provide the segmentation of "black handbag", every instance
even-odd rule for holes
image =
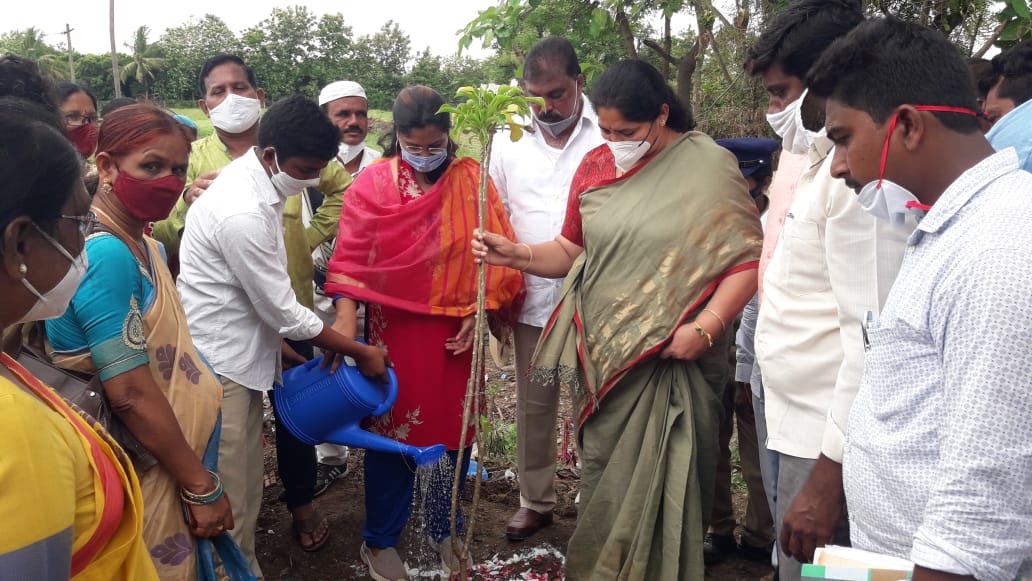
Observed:
[[[58,367],[54,365],[43,351],[31,345],[23,344],[17,358],[18,362],[44,384],[60,395],[65,400],[81,409],[103,426],[108,433],[117,441],[128,455],[138,473],[142,474],[158,463],[156,458],[145,448],[111,410],[98,375],[83,373]]]

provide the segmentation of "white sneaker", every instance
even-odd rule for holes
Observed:
[[[402,561],[395,548],[391,547],[380,550],[378,555],[374,555],[369,547],[364,542],[360,549],[360,556],[362,560],[368,567],[370,576],[377,581],[407,581],[411,579],[408,574],[407,565]]]
[[[468,570],[472,567],[472,561],[461,539],[457,541],[460,553],[466,553],[466,562],[464,568],[460,561],[459,556],[454,553],[452,539],[449,537],[444,537],[440,542],[436,542],[430,539],[430,546],[440,555],[444,571],[448,576],[457,575],[461,573],[463,569]]]

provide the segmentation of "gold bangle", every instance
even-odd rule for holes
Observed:
[[[707,312],[714,316],[718,320],[721,325],[721,330],[722,332],[726,331],[726,325],[724,319],[717,313],[713,310],[708,308],[704,308],[701,312]]]
[[[695,329],[699,336],[702,336],[706,338],[708,342],[710,348],[713,348],[714,342],[711,334],[707,331],[696,321],[694,324]]]
[[[524,247],[528,250],[529,256],[528,260],[526,264],[523,268],[519,269],[521,271],[526,271],[531,265],[533,261],[533,252],[531,247],[526,243],[520,243],[519,245]]]

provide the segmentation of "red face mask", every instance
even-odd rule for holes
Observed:
[[[144,222],[151,222],[166,219],[181,195],[185,184],[185,179],[174,174],[151,180],[140,180],[121,170],[113,185],[113,193],[122,204],[130,215]]]
[[[98,129],[95,123],[87,123],[80,126],[67,129],[67,136],[77,150],[84,158],[89,158],[94,152],[97,146],[98,140]]]

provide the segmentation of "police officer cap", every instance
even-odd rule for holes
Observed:
[[[773,168],[773,153],[782,147],[779,141],[765,138],[735,138],[733,139],[717,139],[716,143],[732,152],[736,157],[743,176],[748,177],[765,167]]]

